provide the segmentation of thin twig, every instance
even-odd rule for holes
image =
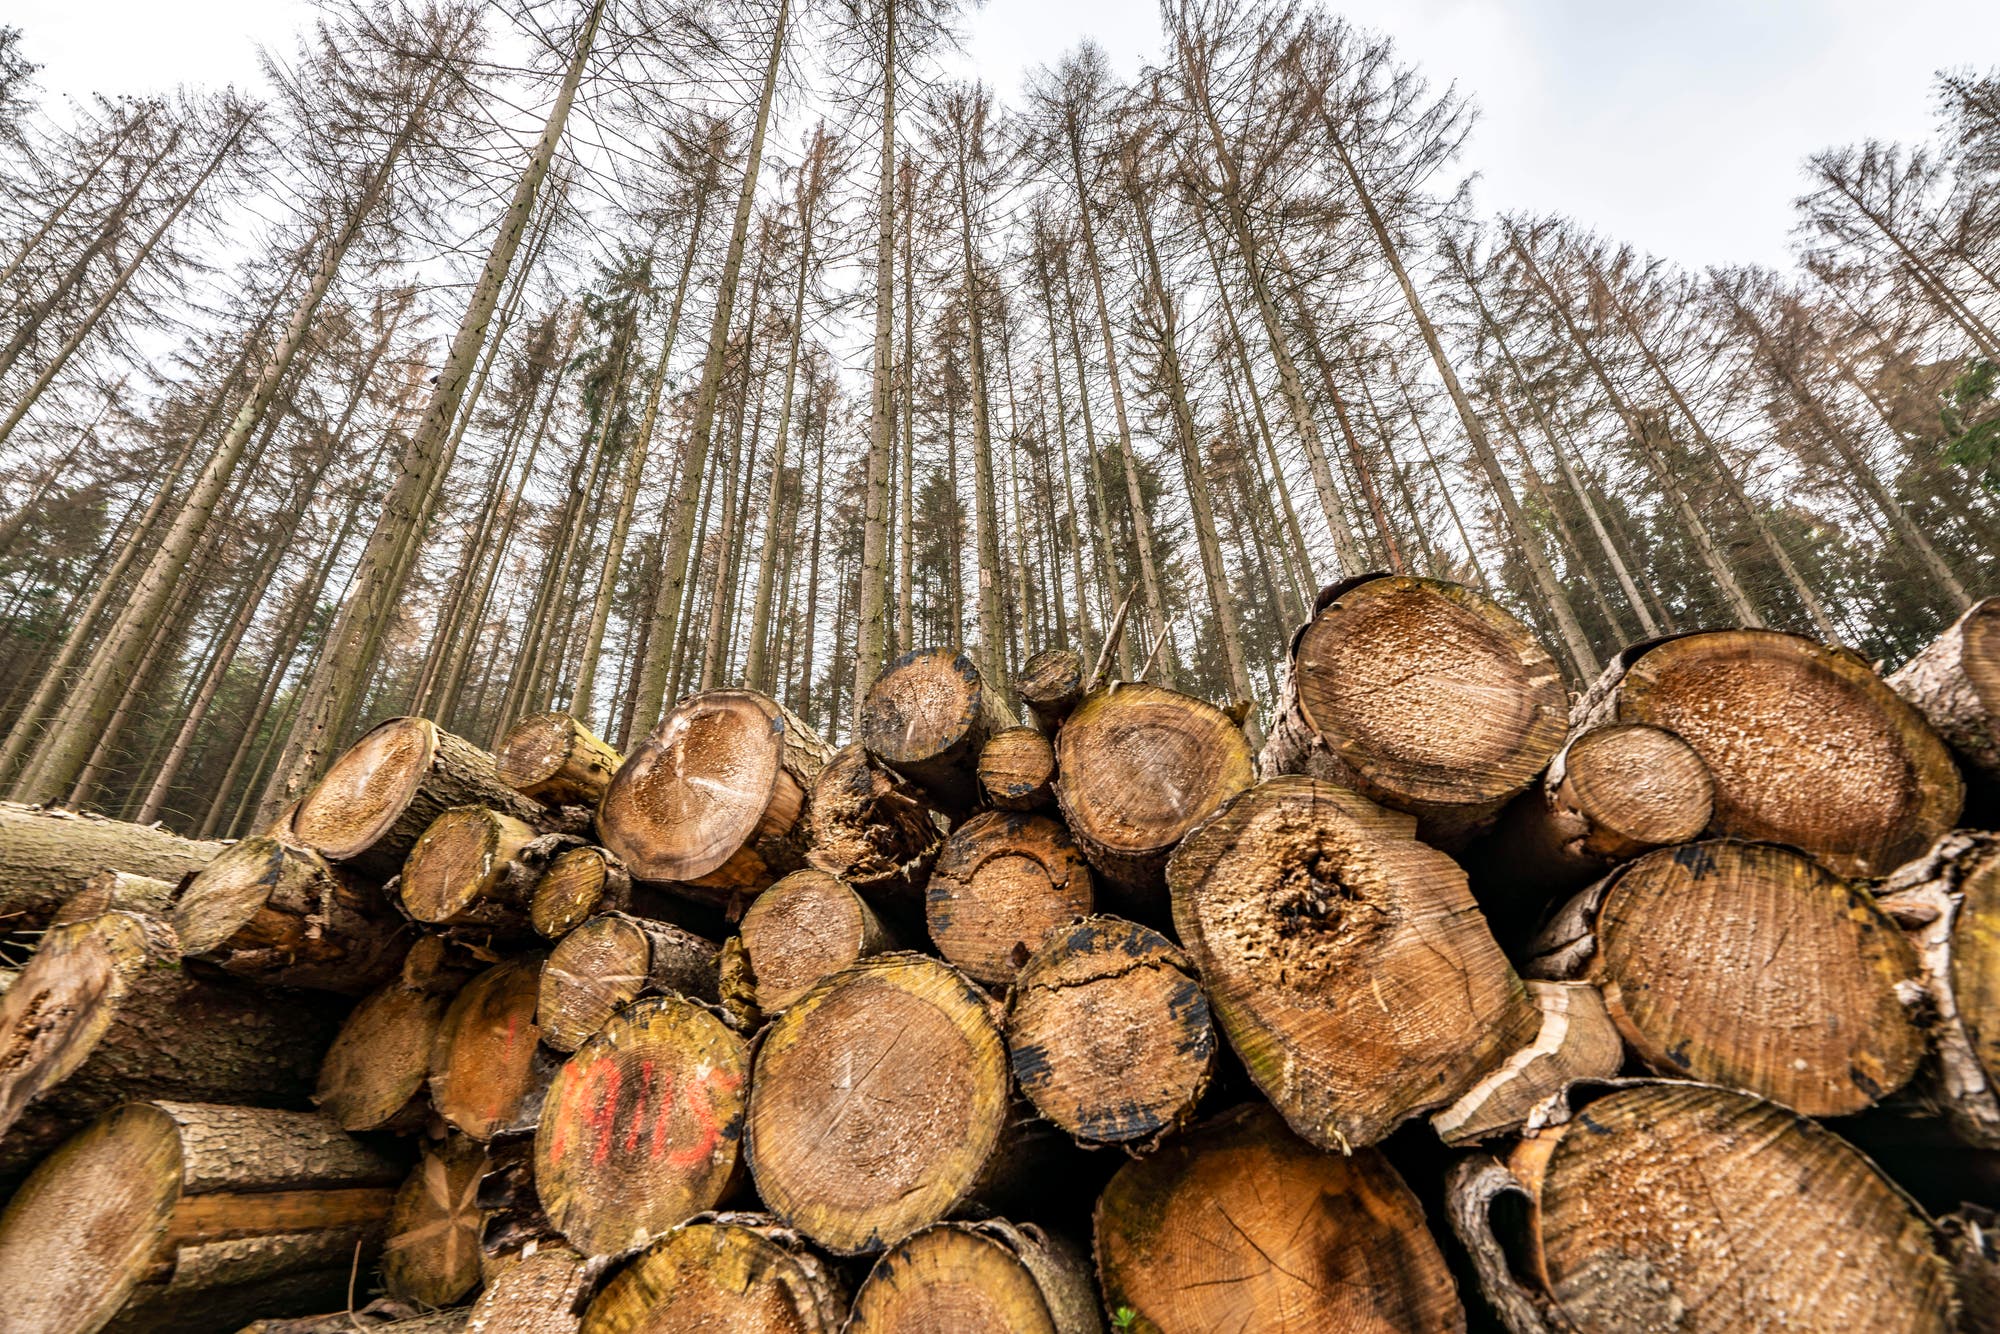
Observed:
[[[1104,684],[1108,674],[1110,659],[1122,635],[1133,598],[1139,588],[1135,584],[1127,593],[1121,602],[1110,626],[1096,663],[1085,687],[1085,694],[1093,692]]]

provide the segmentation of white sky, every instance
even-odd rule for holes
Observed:
[[[1990,0],[1681,0],[1666,4],[1579,0],[1354,0],[1336,7],[1357,21],[1388,32],[1435,83],[1456,80],[1483,112],[1464,164],[1482,175],[1481,199],[1490,208],[1554,211],[1686,264],[1783,261],[1801,157],[1818,147],[1868,137],[1912,139],[1927,135],[1932,123],[1931,78],[1940,67],[2000,65],[2000,4]],[[0,21],[22,28],[27,55],[45,66],[41,82],[53,94],[141,92],[187,83],[254,83],[256,44],[284,45],[309,9],[299,0],[199,0],[188,6],[149,0],[5,0]],[[1093,36],[1125,74],[1161,48],[1154,0],[990,0],[968,19],[970,61],[979,74],[1010,96],[1024,71]]]

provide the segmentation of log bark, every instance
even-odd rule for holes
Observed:
[[[86,888],[90,878],[105,868],[175,882],[206,865],[226,848],[224,843],[181,839],[158,828],[129,824],[93,815],[0,802],[0,932],[21,933],[43,930],[66,901]]]
[[[848,1304],[838,1272],[814,1255],[801,1237],[760,1214],[724,1213],[702,1216],[674,1229],[637,1256],[592,1302],[582,1323],[582,1334],[665,1334],[669,1331],[730,1331],[734,1334],[839,1334],[845,1324]]]
[[[1803,853],[1775,845],[1712,840],[1654,852],[1627,865],[1564,907],[1532,948],[1536,977],[1589,980],[1600,988],[1611,1016],[1633,1051],[1656,1072],[1744,1089],[1816,1117],[1857,1113],[1904,1086],[1914,1074],[1927,1045],[1911,1004],[1921,993],[1918,955],[1866,890],[1831,874]]]
[[[1928,1220],[1864,1156],[1823,1128],[1781,1106],[1733,1091],[1678,1082],[1621,1088],[1599,1097],[1575,1115],[1521,1142],[1504,1168],[1490,1159],[1473,1158],[1452,1173],[1450,1219],[1476,1260],[1483,1288],[1513,1334],[1678,1329],[1902,1330],[1941,1334],[1951,1328],[1951,1279]],[[1496,1236],[1492,1204],[1504,1195],[1525,1201],[1523,1234],[1511,1253]]]
[[[318,784],[304,797],[288,822],[291,835],[329,860],[349,864],[360,873],[381,880],[396,874],[424,831],[449,808],[480,805],[529,823],[541,819],[541,809],[498,779],[493,757],[472,743],[443,730],[426,718],[402,717],[381,722],[336,759]]]
[[[992,736],[980,754],[977,769],[980,785],[988,801],[1002,809],[1022,811],[1045,809],[1054,806],[1053,785],[1056,767],[1055,748],[1045,736],[1029,727],[1006,728]]]
[[[1166,859],[1183,836],[1254,781],[1252,751],[1240,728],[1226,714],[1203,701],[1146,683],[1121,683],[1092,693],[1078,707],[1057,736],[1057,798],[1072,836],[1098,875],[1100,894],[1140,920],[1160,917]]]
[[[1541,1017],[1532,1041],[1510,1055],[1448,1107],[1432,1115],[1431,1126],[1447,1145],[1460,1146],[1518,1132],[1547,1100],[1578,1080],[1605,1080],[1617,1075],[1625,1060],[1624,1041],[1596,988],[1588,984],[1533,980],[1524,984]]]
[[[1191,1118],[1212,1077],[1218,1045],[1207,1000],[1191,960],[1162,935],[1138,924],[1102,916],[1088,918],[1052,935],[1017,974],[1008,997],[1006,1031],[1015,1081],[1041,1114],[1085,1146],[1116,1144],[1143,1151],[1179,1130]]]
[[[464,1136],[450,1136],[425,1148],[419,1160],[397,1193],[391,1211],[381,1266],[384,1290],[391,1296],[427,1308],[447,1306],[466,1298],[481,1281],[479,1242],[483,1217],[476,1204],[477,1189],[488,1164],[484,1147]]]
[[[629,1005],[566,1062],[549,1088],[535,1136],[534,1178],[547,1218],[586,1256],[619,1256],[645,1246],[696,1215],[716,1207],[737,1180],[750,1055],[746,1042],[702,1006],[670,995]]]
[[[556,943],[542,969],[537,1016],[544,1043],[560,1052],[573,1052],[631,1002],[648,994],[671,994],[712,1003],[718,999],[718,948],[714,943],[670,923],[619,914],[598,914]]]
[[[385,986],[359,1003],[346,1020],[321,1063],[315,1100],[321,1111],[342,1129],[352,1132],[387,1130],[406,1132],[420,1128],[429,1112],[427,1084],[433,1047],[451,1001],[450,993],[417,989],[398,982]]]
[[[599,1269],[569,1247],[558,1243],[540,1246],[491,1280],[473,1307],[465,1334],[578,1334],[585,1302]]]
[[[1441,1253],[1425,1227],[1422,1207],[1393,1167],[1372,1148],[1344,1155],[1323,1153],[1298,1140],[1269,1109],[1257,1104],[1232,1110],[1120,1169],[1095,1207],[1095,1255],[1107,1310],[1133,1313],[1124,1327],[1173,1334],[1216,1329],[1465,1331],[1465,1317]]]
[[[1103,1328],[1089,1262],[1082,1252],[1031,1223],[1019,1226],[997,1219],[974,1223],[941,1223],[919,1232],[882,1255],[856,1292],[848,1334],[922,1334],[947,1329],[968,1334],[1098,1334]]]
[[[744,1149],[760,1195],[774,1214],[834,1255],[875,1253],[946,1216],[972,1194],[1000,1150],[1010,1108],[1005,1046],[988,1001],[971,981],[941,962],[904,952],[868,958],[823,980],[771,1024],[760,1040],[750,1095]]]
[[[111,911],[132,912],[142,916],[165,917],[170,915],[177,888],[176,883],[106,868],[91,875],[79,890],[66,900],[47,924],[50,929],[95,918]]]
[[[397,977],[413,933],[375,886],[335,867],[313,850],[266,835],[253,835],[234,844],[187,881],[171,916],[186,957],[258,983],[362,995]]]
[[[1647,722],[1675,731],[1701,755],[1714,781],[1713,835],[1784,843],[1805,850],[1842,876],[1881,876],[1918,854],[1957,820],[1964,801],[1964,783],[1931,725],[1851,651],[1771,630],[1728,630],[1692,634],[1634,646],[1618,656],[1576,707],[1572,723]]]
[[[911,915],[921,908],[923,890],[942,847],[944,835],[926,794],[890,767],[876,763],[860,745],[850,745],[831,757],[814,784],[811,802],[812,840],[807,859],[814,868],[839,878],[876,907]]]
[[[970,657],[953,649],[939,649],[909,651],[896,659],[866,690],[856,736],[871,757],[915,782],[940,808],[957,818],[972,810],[978,803],[977,759],[989,736],[1015,723],[997,686],[987,684]]]
[[[181,966],[178,942],[165,922],[131,913],[114,912],[51,930],[0,1001],[0,1176],[15,1177],[64,1137],[120,1101],[159,1096],[304,1107],[316,1067],[339,1021],[325,1006],[190,977]]]
[[[1460,850],[1489,826],[1508,801],[1528,787],[1562,745],[1567,701],[1559,670],[1528,629],[1487,596],[1459,585],[1416,577],[1372,575],[1328,586],[1316,598],[1313,618],[1293,635],[1286,679],[1259,769],[1265,777],[1299,773],[1355,790],[1379,804],[1419,817],[1419,837],[1449,851]]]
[[[431,929],[470,933],[489,932],[505,937],[524,937],[531,931],[529,916],[532,897],[549,861],[563,845],[561,836],[539,841],[535,827],[507,813],[470,804],[445,810],[427,827],[406,858],[397,886],[397,897],[411,918]]]
[[[1403,1120],[1457,1099],[1488,1069],[1533,1039],[1538,1015],[1475,906],[1463,873],[1450,858],[1412,837],[1415,821],[1326,782],[1292,775],[1266,781],[1238,797],[1181,844],[1168,868],[1175,927],[1206,983],[1217,1021],[1254,1081],[1302,1139],[1341,1152],[1381,1140]]]
[[[825,977],[860,960],[897,948],[896,940],[863,898],[836,876],[808,868],[785,877],[755,899],[740,923],[741,947],[749,966],[751,998],[762,1015],[775,1018]]]
[[[112,1110],[46,1160],[19,1190],[0,1220],[0,1282],[14,1327],[51,1334],[101,1330],[208,1332],[235,1326],[278,1304],[319,1310],[343,1301],[352,1266],[379,1246],[403,1165],[344,1134],[316,1114],[173,1102],[133,1102]]]
[[[1057,819],[1008,811],[988,811],[955,828],[946,842],[925,894],[929,936],[944,957],[977,982],[1003,988],[1050,934],[1094,910],[1093,881],[1089,865]]]
[[[803,864],[809,828],[808,796],[831,751],[805,722],[771,698],[750,690],[713,690],[694,695],[675,706],[617,772],[598,811],[599,835],[636,880],[675,888],[697,899],[720,903],[758,891]]]
[[[1040,651],[1029,658],[1015,681],[1017,694],[1044,735],[1053,737],[1063,721],[1081,700],[1084,693],[1084,662],[1074,650],[1055,648]],[[1079,593],[1084,586],[1078,581]]]
[[[540,1095],[544,1073],[538,1060],[540,1031],[535,1021],[542,955],[519,956],[484,971],[460,991],[445,1014],[431,1048],[427,1090],[433,1107],[444,1120],[482,1143],[520,1120],[524,1106]]]
[[[1943,634],[1888,678],[1889,687],[1917,708],[1968,768],[1989,779],[2000,779],[2000,598],[1989,597],[1973,605]]]
[[[1934,1057],[1922,1073],[1922,1093],[1939,1107],[1959,1138],[1984,1149],[2000,1149],[2000,1022],[2000,836],[1956,830],[1940,839],[1925,855],[1898,869],[1882,886],[1880,906],[1907,930],[1918,953],[1930,1016],[1929,1031]]]
[[[578,805],[597,807],[623,759],[616,749],[567,712],[553,712],[530,716],[512,725],[495,750],[496,771],[500,780],[522,794],[551,807]]]
[[[1600,878],[1618,864],[1657,848],[1685,843],[1700,836],[1713,815],[1714,784],[1698,752],[1675,734],[1648,724],[1611,724],[1576,733],[1553,759],[1542,779],[1503,809],[1492,835],[1473,849],[1468,860],[1476,893],[1497,928],[1538,928],[1543,910]]]

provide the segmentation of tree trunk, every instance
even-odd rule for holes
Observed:
[[[875,309],[868,449],[864,485],[862,565],[857,646],[854,727],[859,728],[863,683],[872,682],[885,669],[887,636],[886,593],[889,570],[889,522],[894,378],[892,346],[894,313],[895,143],[896,48],[898,4],[891,2],[879,10],[883,33],[881,134],[874,286]],[[970,313],[976,342],[976,311]]]
[[[182,839],[159,829],[59,810],[43,810],[0,801],[0,932],[29,933],[41,931],[65,902],[85,888],[91,877],[101,870],[110,869],[176,882],[190,872],[198,871],[225,850],[223,843]]]
[[[1049,816],[989,810],[954,828],[943,848],[926,890],[928,935],[939,952],[974,981],[1003,989],[1048,936],[1094,908],[1090,868],[1060,823]]]

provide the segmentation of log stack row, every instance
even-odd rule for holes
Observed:
[[[641,1332],[1397,1330],[1966,1330],[1999,1328],[1991,1184],[2000,1145],[2000,835],[1955,826],[2000,764],[2000,603],[1984,603],[1888,681],[1848,651],[1765,629],[1694,633],[1631,647],[1578,699],[1527,629],[1479,592],[1426,579],[1375,575],[1327,588],[1291,642],[1285,688],[1259,754],[1234,714],[1149,682],[1106,681],[1062,648],[1034,655],[1016,682],[986,681],[956,648],[907,653],[870,687],[852,745],[835,751],[778,702],[746,689],[686,698],[627,756],[563,713],[523,719],[492,755],[418,717],[377,725],[273,828],[225,847],[59,812],[0,806],[0,899],[19,958],[0,998],[0,1325],[28,1330]]]

